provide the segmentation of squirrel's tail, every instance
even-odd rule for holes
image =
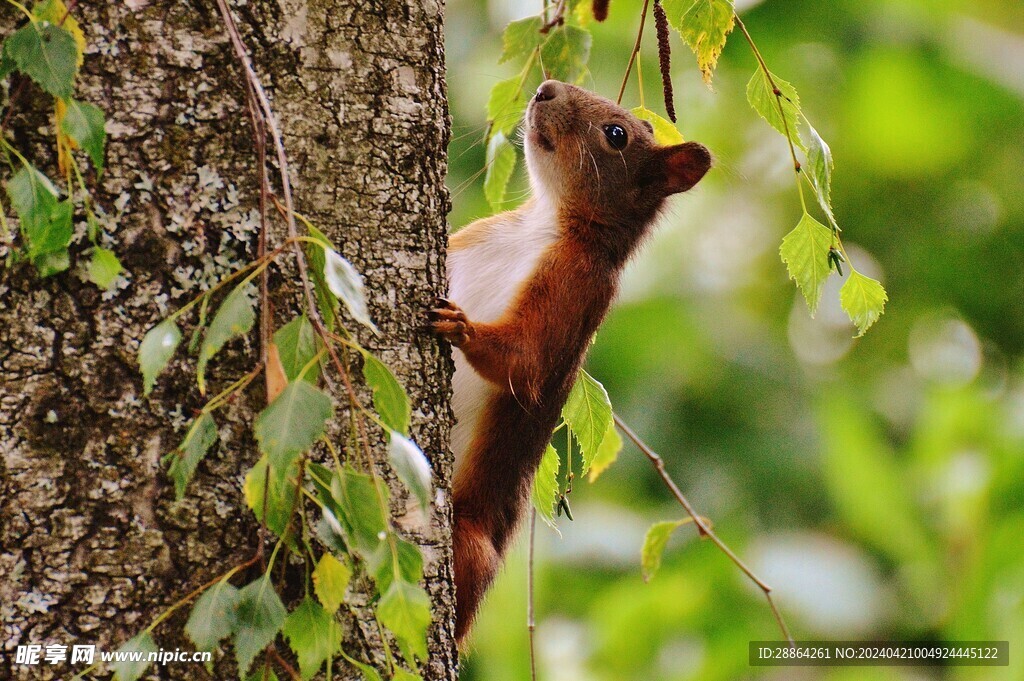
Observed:
[[[501,565],[502,558],[528,507],[533,478],[558,416],[561,395],[556,395],[551,404],[533,404],[528,412],[511,393],[499,393],[491,397],[481,417],[475,436],[467,450],[456,475],[453,493],[454,530],[453,534],[457,616],[456,635],[460,647],[470,628],[481,601]]]

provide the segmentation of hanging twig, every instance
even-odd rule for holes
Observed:
[[[292,193],[289,176],[289,167],[281,133],[277,121],[262,85],[252,66],[247,50],[225,0],[216,0],[237,57],[244,70],[248,87],[258,103],[262,113],[261,117],[269,130],[276,152],[285,207],[285,215],[289,238],[294,239],[297,235],[297,226],[295,220]],[[312,322],[320,331],[324,328],[308,273],[308,265],[301,245],[296,241],[293,246],[301,282]]]
[[[630,56],[620,89],[617,98],[616,103],[620,105],[629,76],[640,49],[649,4],[649,0],[644,0],[644,4],[642,8],[640,24],[636,40]]]
[[[527,584],[528,597],[527,606],[527,626],[529,638],[531,677],[532,681],[536,681],[537,677],[536,666],[535,639],[534,587],[534,563],[536,516],[536,508],[531,506],[528,549]]]
[[[702,536],[706,536],[763,592],[778,625],[791,647],[795,647],[795,643],[771,595],[772,588],[757,576],[713,531],[705,519],[698,515],[667,472],[662,458],[641,439],[617,414],[613,414],[615,424],[645,455],[652,463],[665,484],[690,517]]]

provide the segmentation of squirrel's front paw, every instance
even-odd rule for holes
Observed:
[[[456,304],[444,298],[437,298],[434,304],[438,306],[430,311],[431,321],[430,326],[433,332],[446,340],[454,346],[459,347],[470,341],[473,335],[473,326],[464,313]]]

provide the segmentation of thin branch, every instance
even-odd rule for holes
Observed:
[[[626,85],[634,63],[640,50],[649,4],[649,0],[644,0],[644,4],[642,10],[640,24],[637,36],[618,95],[616,103],[620,105]]]
[[[804,212],[808,212],[802,186],[800,181],[801,165],[797,158],[792,136],[796,131],[790,132],[782,100],[783,96],[781,90],[777,85],[771,72],[738,13],[734,13],[735,22],[742,32],[773,92],[782,122],[790,153],[797,179],[798,190]]]
[[[232,14],[225,0],[216,0],[237,57],[245,72],[248,84],[262,111],[262,117],[271,134],[277,156],[289,238],[295,238],[297,234],[292,193],[289,176],[289,166],[280,129],[263,87],[253,68],[249,55],[236,25]],[[295,242],[293,247],[310,317],[316,327],[324,329],[308,274],[308,266],[301,245]]]
[[[702,536],[706,536],[764,593],[775,619],[786,640],[795,648],[795,643],[771,595],[772,588],[763,581],[713,532],[706,520],[697,514],[688,500],[682,493],[666,470],[663,459],[640,438],[617,414],[613,414],[615,424],[645,455],[652,463],[665,484],[688,514]]]
[[[536,666],[535,639],[534,587],[534,566],[536,523],[536,508],[531,506],[528,551],[527,582],[527,626],[529,639],[531,677],[532,681],[536,681],[537,677]]]

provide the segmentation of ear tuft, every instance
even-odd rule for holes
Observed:
[[[665,178],[664,190],[666,194],[672,194],[687,191],[699,182],[710,168],[712,164],[711,154],[704,145],[694,142],[689,142],[682,144],[662,149]]]

